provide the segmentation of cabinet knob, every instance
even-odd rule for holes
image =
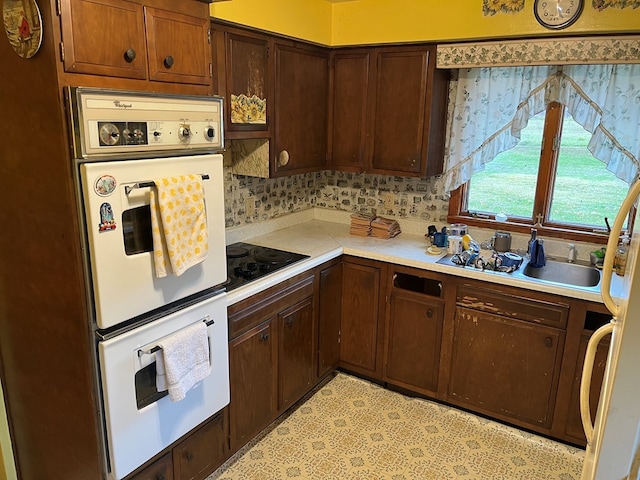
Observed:
[[[124,55],[125,61],[129,62],[129,63],[133,61],[136,57],[136,52],[133,48],[129,48],[125,53]]]
[[[287,327],[291,327],[293,324],[293,318],[290,317],[285,320],[285,324]]]
[[[174,62],[174,60],[172,56],[168,55],[169,56],[166,56],[163,63],[166,68],[169,69],[173,66]]]
[[[194,456],[191,452],[187,452],[185,456],[186,460],[189,462],[191,462],[193,460]]]
[[[410,159],[409,163],[410,167],[415,167],[416,164],[416,160],[414,159]]]
[[[267,341],[269,338],[269,333],[265,332],[264,334],[263,332],[260,338],[263,341]]]
[[[166,478],[163,474],[159,474],[156,476],[156,480],[166,480]]]
[[[290,157],[288,151],[284,150],[282,150],[279,155],[278,158],[278,162],[279,166],[285,166],[289,163]]]
[[[544,342],[546,347],[552,347],[553,345],[553,341],[551,337],[546,337]]]
[[[428,309],[426,313],[428,318],[432,318],[433,316],[433,311],[432,309]]]

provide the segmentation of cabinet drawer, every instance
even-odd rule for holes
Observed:
[[[314,274],[307,274],[299,278],[288,280],[248,299],[230,307],[228,311],[229,338],[230,340],[258,325],[267,319],[272,317],[286,308],[313,294]]]
[[[173,460],[176,479],[185,480],[202,480],[215,470],[218,466],[222,464],[225,458],[224,442],[226,437],[224,427],[224,414],[221,412],[173,449]]]
[[[456,302],[458,306],[464,307],[510,318],[527,321],[538,324],[551,326],[557,328],[566,328],[569,311],[569,305],[549,302],[541,300],[502,293],[487,289],[465,285],[461,285],[458,289]]]
[[[128,480],[174,480],[171,453],[168,453],[146,468]]]

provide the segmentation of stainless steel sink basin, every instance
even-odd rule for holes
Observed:
[[[595,287],[600,281],[601,276],[600,271],[593,267],[573,263],[561,262],[547,260],[545,267],[537,268],[532,267],[527,263],[524,268],[523,274],[528,277],[546,281],[568,285],[587,287]]]

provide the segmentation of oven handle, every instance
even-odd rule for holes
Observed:
[[[154,347],[148,350],[145,350],[139,349],[137,353],[138,357],[139,358],[143,357],[141,356],[152,354],[162,349],[158,346],[154,346]],[[200,321],[206,322],[205,323],[207,327],[208,327],[214,324],[215,320],[209,318],[211,317],[207,316],[205,318]]]
[[[131,185],[126,185],[125,188],[125,194],[128,195],[130,194],[132,190],[139,188],[155,187],[155,182],[151,181],[142,181],[140,182],[136,182]],[[201,176],[203,180],[207,180],[211,177],[207,174],[202,174]]]

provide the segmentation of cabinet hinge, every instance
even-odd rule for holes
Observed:
[[[552,149],[555,153],[558,149],[559,139],[560,138],[556,135],[553,140],[553,145]]]
[[[57,0],[56,3],[56,15],[59,16],[61,15],[61,0]]]
[[[211,64],[210,62],[209,66],[209,70],[210,78],[212,78],[213,74],[212,62]]]
[[[341,342],[341,331],[339,331],[338,334],[338,344],[342,343]]]
[[[211,44],[211,29],[209,28],[207,33],[208,37],[208,44]]]
[[[62,62],[64,62],[65,58],[64,46],[63,42],[60,42],[59,47],[60,45],[60,57]]]

